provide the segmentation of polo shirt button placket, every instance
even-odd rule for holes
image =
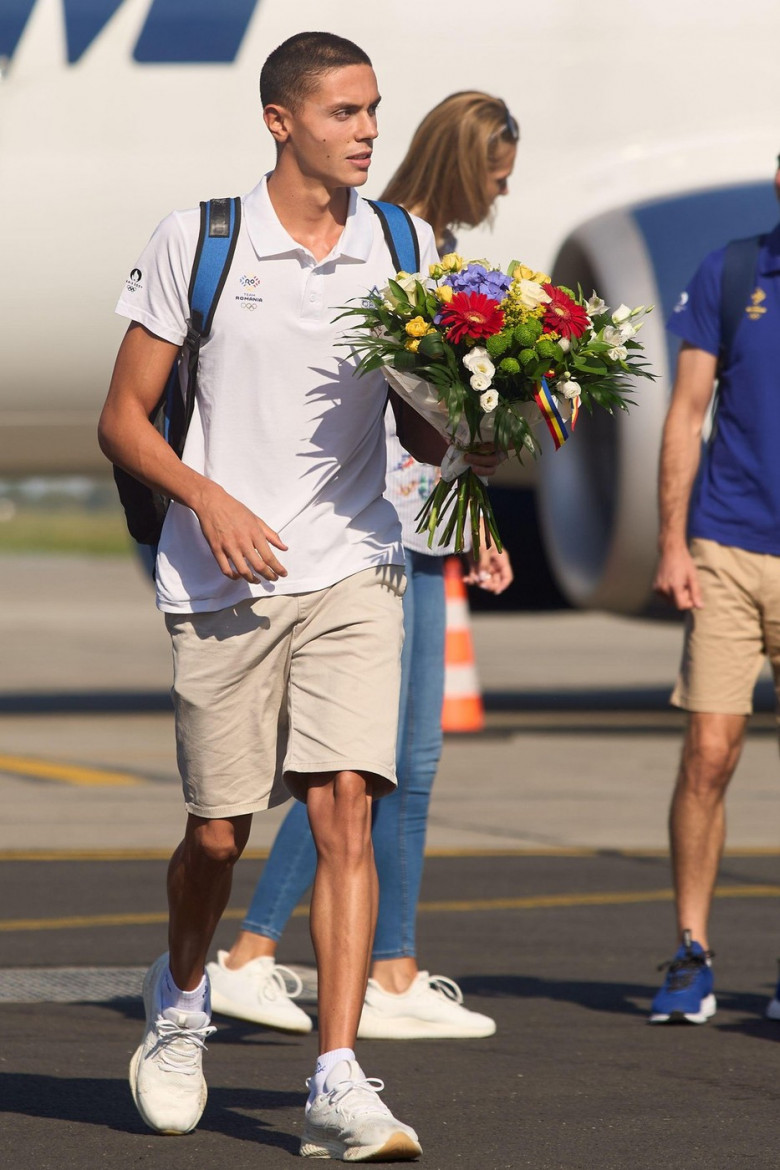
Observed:
[[[309,303],[314,313],[319,309],[319,303],[321,298],[320,291],[322,280],[322,274],[315,269],[310,278],[309,285]]]

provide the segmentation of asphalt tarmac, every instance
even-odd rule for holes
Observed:
[[[430,1170],[598,1170],[776,1167],[778,1024],[763,1019],[780,954],[777,746],[765,683],[730,801],[729,853],[723,863],[712,919],[719,1012],[705,1027],[649,1027],[646,1013],[674,944],[664,821],[681,732],[681,718],[664,706],[680,643],[677,627],[562,613],[478,617],[473,626],[488,710],[485,734],[448,737],[433,804],[418,937],[421,965],[458,980],[469,1005],[496,1018],[496,1036],[474,1041],[362,1042],[358,1053],[367,1073],[386,1081],[385,1098],[395,1114],[417,1127]],[[0,579],[0,800],[0,1148],[3,1166],[21,1170],[229,1167],[276,1170],[296,1163],[305,1088],[317,1051],[316,1036],[292,1037],[222,1019],[205,1060],[210,1098],[198,1131],[183,1138],[160,1137],[145,1129],[132,1104],[125,1077],[144,1022],[138,993],[143,969],[165,946],[164,863],[182,825],[166,695],[167,650],[142,582],[120,564],[7,558]],[[252,890],[278,818],[259,820],[215,944],[228,945]],[[304,904],[285,933],[279,960],[306,968],[312,962]]]

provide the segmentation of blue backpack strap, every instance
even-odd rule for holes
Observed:
[[[415,273],[419,271],[420,261],[419,241],[411,217],[404,208],[391,203],[368,200],[369,204],[380,219],[385,237],[396,271]]]
[[[721,364],[728,363],[736,332],[757,279],[757,265],[760,250],[766,237],[759,235],[732,241],[726,246],[722,276],[720,308]]]
[[[191,327],[204,337],[210,332],[215,310],[225,283],[236,246],[241,219],[241,201],[238,197],[231,199],[214,199],[200,204],[201,218],[200,233],[193,266],[188,294],[191,314]]]
[[[165,437],[178,455],[182,454],[194,407],[200,346],[211,330],[215,311],[227,278],[237,243],[241,221],[241,201],[239,197],[200,202],[200,230],[188,290],[190,320],[181,360],[186,362],[185,397],[179,392],[178,362],[167,385]]]

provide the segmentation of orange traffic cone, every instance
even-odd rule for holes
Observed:
[[[443,732],[473,732],[484,728],[484,712],[474,655],[466,587],[463,580],[463,567],[459,556],[446,557],[444,569],[446,612],[445,663],[445,683],[442,722]]]

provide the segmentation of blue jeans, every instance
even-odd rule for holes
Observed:
[[[402,671],[397,752],[398,789],[375,803],[372,836],[380,888],[379,914],[372,958],[376,960],[415,955],[415,924],[423,864],[427,820],[430,795],[442,748],[441,714],[444,686],[445,604],[443,578],[443,559],[406,550],[407,589],[403,599],[405,640],[402,655]],[[316,853],[304,804],[295,801],[278,831],[271,853],[259,879],[242,929],[279,941],[292,912],[312,883],[316,869]]]

